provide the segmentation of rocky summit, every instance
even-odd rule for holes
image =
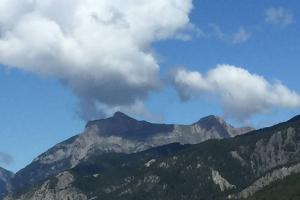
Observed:
[[[152,123],[145,121],[140,121],[130,117],[125,114],[117,111],[112,117],[88,122],[83,133],[73,137],[55,146],[35,159],[31,164],[18,172],[16,174],[12,181],[15,190],[32,186],[37,183],[61,172],[76,166],[82,161],[94,155],[100,155],[106,153],[124,153],[128,154],[142,151],[159,146],[172,143],[191,144],[196,144],[211,139],[219,139],[232,137],[253,130],[252,128],[235,128],[225,122],[222,118],[214,116],[209,116],[201,119],[197,122],[190,125],[158,124]]]

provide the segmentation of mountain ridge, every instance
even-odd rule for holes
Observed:
[[[273,188],[279,188],[275,183],[286,178],[297,176],[300,172],[300,120],[290,120],[273,126],[261,129],[237,137],[221,139],[211,139],[198,144],[186,146],[179,144],[169,144],[159,147],[155,147],[148,150],[130,154],[120,153],[96,154],[80,162],[77,166],[51,177],[27,192],[8,197],[6,200],[51,200],[55,199],[86,200],[90,199],[101,200],[127,200],[140,199],[151,200],[155,199],[190,200],[197,200],[201,199],[210,200],[241,199],[255,199],[257,193],[258,197],[263,196],[265,200],[271,200]],[[293,188],[292,195],[296,196],[299,186]],[[267,191],[266,196],[262,195],[260,191]],[[270,192],[267,186],[271,186]]]
[[[144,121],[140,121],[130,117],[124,113],[116,112],[113,116],[105,119],[95,120],[87,123],[85,129],[82,133],[56,145],[36,158],[33,162],[18,172],[16,174],[12,181],[15,189],[29,187],[43,180],[52,175],[57,174],[67,169],[75,167],[78,163],[92,155],[115,152],[116,153],[132,153],[141,151],[158,146],[178,142],[184,144],[194,144],[202,142],[206,140],[215,138],[219,139],[236,136],[242,133],[239,130],[228,124],[223,120],[215,116],[204,119],[190,125],[162,124],[157,124]],[[249,130],[243,130],[246,132]]]

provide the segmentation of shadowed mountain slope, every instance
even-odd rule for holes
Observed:
[[[0,167],[0,199],[4,197],[10,189],[10,182],[14,174],[11,172],[5,169]]]

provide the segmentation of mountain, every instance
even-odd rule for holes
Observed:
[[[76,166],[83,160],[93,155],[100,155],[104,153],[133,153],[143,151],[147,149],[171,143],[192,144],[200,143],[209,139],[215,138],[219,139],[223,138],[227,138],[242,134],[253,129],[250,128],[235,128],[227,123],[219,117],[213,116],[209,116],[201,119],[197,122],[190,125],[156,124],[144,121],[139,121],[128,116],[120,112],[116,112],[112,117],[88,122],[83,133],[73,137],[55,146],[35,159],[31,164],[18,172],[16,174],[12,181],[15,189],[19,189],[29,187],[53,175]]]
[[[0,167],[0,199],[4,197],[10,189],[10,181],[13,176],[13,173],[5,169]]]
[[[73,168],[62,172],[47,179],[34,187],[22,192],[12,194],[4,200],[38,200],[51,199],[86,200],[90,199],[97,200],[136,200],[140,199],[149,200],[196,200],[253,199],[262,199],[266,200],[281,199],[299,199],[300,149],[300,116],[286,122],[270,127],[250,132],[233,138],[219,139],[212,139],[195,145],[170,144],[130,154],[118,153],[94,154],[81,161]]]

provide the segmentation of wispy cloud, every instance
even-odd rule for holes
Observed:
[[[10,155],[6,153],[2,152],[0,152],[0,163],[3,163],[7,165],[11,164],[13,161],[13,157]]]
[[[182,30],[177,33],[176,32],[175,39],[177,39],[185,41],[190,41],[195,38],[201,38],[206,37],[206,33],[199,27],[192,23],[190,23],[184,27],[186,28]]]
[[[243,43],[249,40],[251,36],[251,33],[248,31],[244,29],[246,28],[240,27],[240,29],[235,33],[233,35],[232,39],[233,43]]]
[[[222,27],[217,24],[212,23],[208,25],[209,29],[204,32],[202,30],[202,35],[201,33],[202,38],[214,38],[222,41],[228,43],[235,44],[239,44],[244,43],[250,40],[253,34],[257,31],[258,27],[262,28],[261,27],[261,25],[257,24],[255,26],[255,24],[249,27],[240,26],[237,30],[226,30]],[[264,19],[265,23],[282,26],[286,26],[292,24],[294,21],[294,15],[292,11],[288,9],[281,7],[271,7],[267,9],[266,9],[264,13]]]
[[[268,8],[265,12],[265,22],[271,24],[280,25],[284,26],[292,24],[294,19],[293,13],[292,11],[282,7],[276,7],[278,8],[272,7],[270,8]]]
[[[206,34],[210,36],[210,37],[214,37],[225,42],[231,43],[234,44],[238,44],[247,42],[251,37],[251,32],[247,30],[243,27],[241,26],[237,31],[228,33],[221,29],[221,27],[215,24],[211,24],[208,26],[212,29],[211,30],[209,34]]]
[[[217,38],[217,39],[224,40],[225,40],[226,37],[225,34],[217,24],[209,24],[210,29],[211,27],[211,31],[210,35],[211,35]]]

